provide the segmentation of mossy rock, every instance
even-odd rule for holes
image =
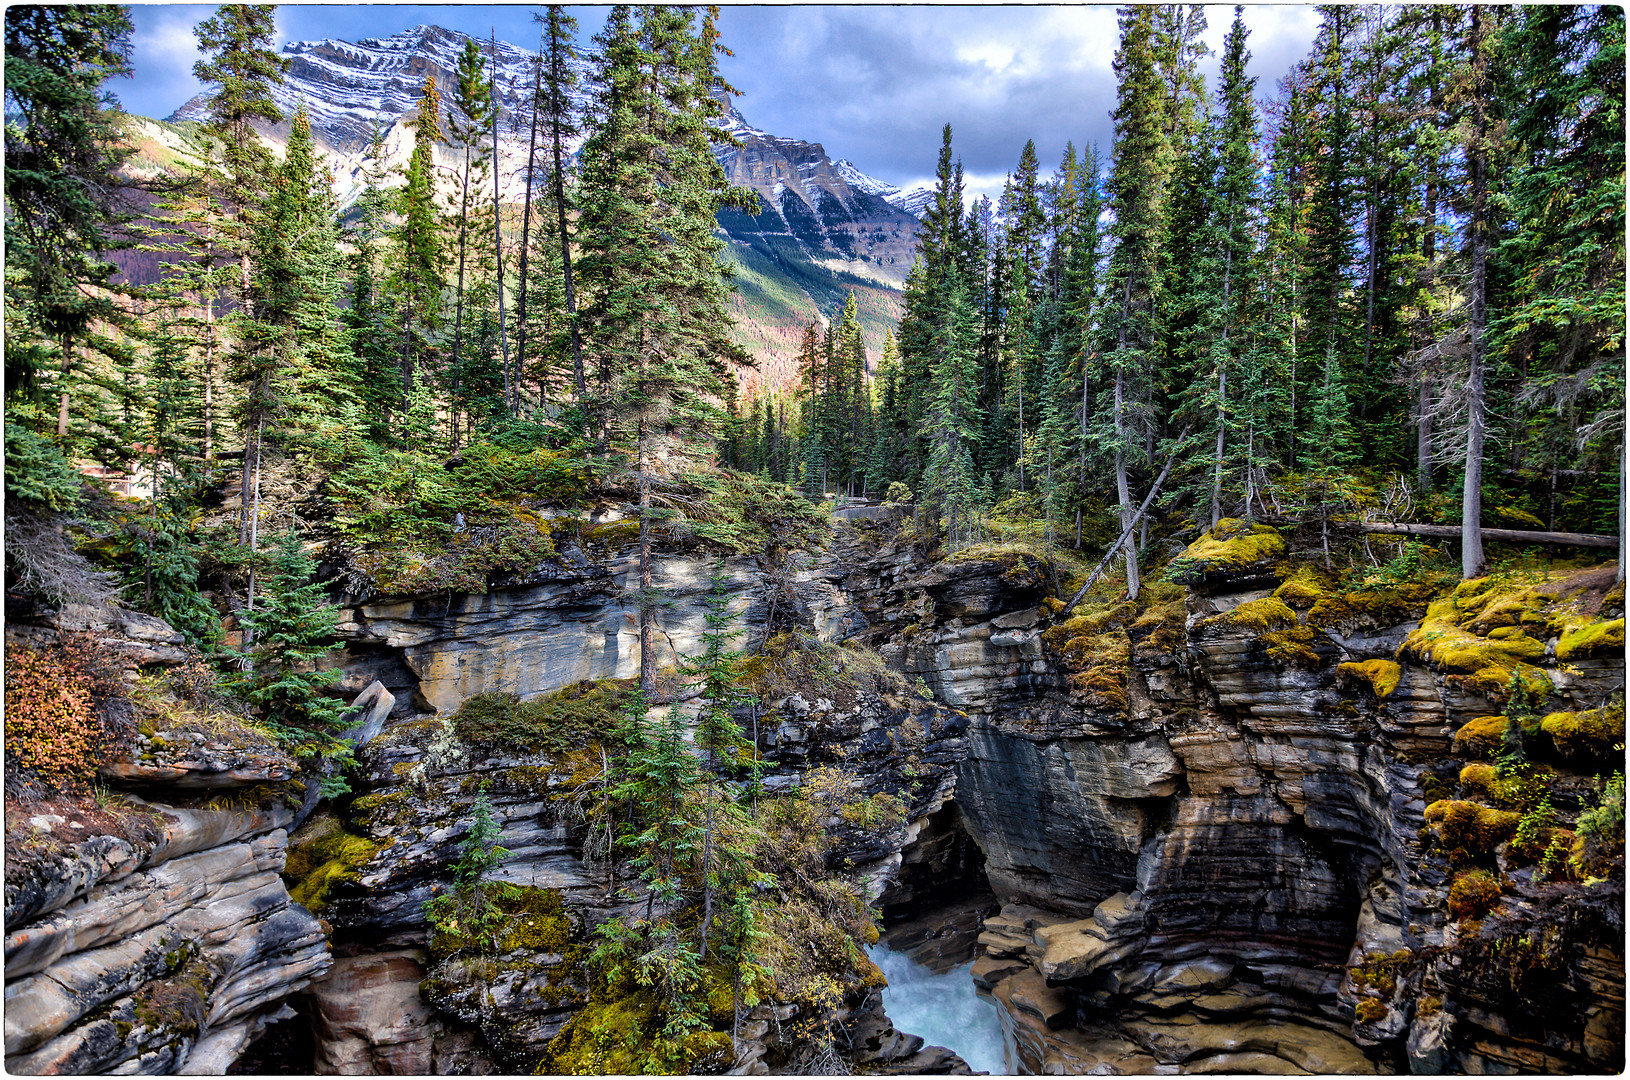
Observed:
[[[506,920],[493,948],[486,950],[478,936],[464,935],[451,928],[439,928],[432,934],[431,951],[438,957],[469,949],[500,955],[520,950],[533,953],[565,955],[570,945],[572,927],[560,891],[527,886],[485,884],[479,887],[494,889],[493,905]]]
[[[1465,689],[1497,701],[1506,701],[1516,692],[1543,700],[1553,692],[1554,687],[1545,671],[1527,661],[1543,658],[1544,646],[1526,635],[1495,639],[1477,635],[1461,626],[1493,594],[1466,587],[1484,585],[1483,579],[1463,583],[1453,595],[1431,603],[1420,626],[1409,635],[1399,648],[1398,659],[1413,659],[1450,675]]]
[[[1272,527],[1238,519],[1222,519],[1215,528],[1204,533],[1168,566],[1167,575],[1171,581],[1189,584],[1210,584],[1216,582],[1237,582],[1259,578],[1278,580],[1277,562],[1285,556],[1287,549],[1283,537]]]
[[[1324,659],[1314,647],[1325,639],[1323,633],[1311,626],[1297,625],[1281,630],[1271,631],[1262,635],[1261,640],[1270,659],[1282,666],[1302,668],[1315,671],[1323,665]]]
[[[1489,763],[1473,762],[1463,767],[1459,775],[1461,793],[1464,798],[1508,810],[1526,811],[1539,803],[1549,791],[1555,775],[1555,769],[1531,762],[1512,775],[1502,775],[1500,768]]]
[[[1447,901],[1447,909],[1451,917],[1458,919],[1480,919],[1491,911],[1499,902],[1501,895],[1500,883],[1496,875],[1480,868],[1459,873],[1452,883]]]
[[[381,845],[337,827],[306,843],[289,847],[283,876],[290,882],[290,895],[292,899],[314,913],[320,912],[327,904],[331,889],[338,884],[359,882],[362,868],[380,851]]]
[[[1540,723],[1540,731],[1547,736],[1560,754],[1574,762],[1603,766],[1622,763],[1625,738],[1625,712],[1623,699],[1619,698],[1608,706],[1583,712],[1559,712],[1546,715]]]
[[[1358,1002],[1355,1007],[1355,1019],[1357,1023],[1366,1025],[1376,1023],[1385,1019],[1389,1013],[1387,1005],[1377,998],[1365,997]]]
[[[1471,757],[1491,757],[1497,753],[1504,741],[1509,719],[1503,715],[1476,717],[1462,726],[1454,736],[1453,749],[1456,754]]]
[[[546,697],[523,701],[512,693],[488,692],[469,698],[451,718],[455,733],[466,743],[524,753],[563,753],[602,736],[625,708],[634,685],[634,680],[604,680],[579,682]]]
[[[1382,659],[1373,659],[1360,662],[1346,662],[1339,665],[1338,672],[1357,682],[1366,685],[1379,700],[1384,700],[1390,696],[1398,686],[1401,675],[1401,666],[1393,661]]]
[[[1451,850],[1459,848],[1481,855],[1493,854],[1494,849],[1514,836],[1522,816],[1516,812],[1492,809],[1467,800],[1441,800],[1425,808],[1424,818],[1428,826],[1434,827],[1444,848]]]
[[[1229,624],[1261,634],[1269,631],[1300,625],[1300,620],[1296,613],[1280,599],[1272,596],[1242,603],[1222,616]]]
[[[1595,621],[1570,627],[1561,636],[1557,646],[1556,656],[1559,661],[1566,662],[1612,656],[1623,658],[1625,643],[1623,618],[1610,621]]]

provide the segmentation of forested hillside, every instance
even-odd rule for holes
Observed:
[[[1329,7],[1311,52],[1268,97],[1247,73],[1249,30],[1236,12],[1213,88],[1198,73],[1205,10],[1164,5],[1122,12],[1114,145],[1071,150],[1049,179],[1027,145],[997,205],[965,205],[949,124],[892,367],[880,369],[869,406],[830,378],[816,353],[804,354],[811,423],[747,439],[737,461],[794,480],[838,456],[841,482],[879,492],[896,480],[936,502],[959,543],[982,531],[985,515],[1044,519],[1048,533],[1080,542],[1111,542],[1170,461],[1151,513],[1204,525],[1228,516],[1350,516],[1369,508],[1395,519],[1613,534],[1623,531],[1623,13],[1607,8]],[[1484,562],[1468,532],[1467,573]]]
[[[187,727],[185,754],[226,752],[220,739],[248,740],[255,766],[239,795],[304,822],[321,800],[338,815],[282,874],[312,910],[365,902],[424,934],[436,1008],[483,1026],[499,1061],[560,1071],[700,1071],[746,1060],[742,1030],[780,1041],[779,1067],[839,1067],[834,1032],[872,1006],[872,905],[920,832],[943,847],[930,861],[963,866],[971,841],[950,803],[971,739],[1042,753],[1089,730],[1131,740],[1128,716],[1171,739],[1075,761],[1114,773],[1102,813],[1137,822],[1082,829],[1043,855],[1096,868],[1114,888],[1066,895],[1069,873],[1033,871],[994,756],[969,764],[1003,901],[1030,903],[1014,882],[1072,914],[1069,947],[1108,963],[1088,912],[1143,935],[1138,868],[1182,798],[1230,829],[1218,758],[1178,762],[1202,722],[1220,747],[1267,700],[1274,719],[1328,725],[1262,743],[1263,771],[1312,799],[1319,767],[1387,729],[1376,716],[1411,663],[1409,700],[1435,702],[1397,772],[1376,781],[1355,758],[1345,785],[1442,828],[1447,911],[1468,920],[1494,910],[1514,837],[1556,897],[1622,876],[1622,587],[1579,549],[1624,550],[1624,13],[1620,7],[1326,6],[1310,55],[1270,89],[1247,74],[1249,30],[1240,7],[1225,40],[1219,80],[1201,74],[1207,7],[1130,6],[1119,13],[1113,143],[1073,146],[1049,175],[1030,142],[997,199],[968,201],[950,117],[918,227],[871,192],[774,206],[723,168],[733,129],[715,9],[616,6],[581,60],[567,9],[549,6],[531,79],[501,112],[526,125],[521,183],[498,176],[497,46],[464,38],[448,87],[429,72],[391,166],[378,134],[343,209],[304,106],[280,108],[273,7],[223,5],[196,27],[204,92],[187,124],[132,129],[113,92],[130,67],[129,10],[113,6],[12,6],[5,11],[7,795],[96,799],[89,783],[187,775],[152,718]],[[572,841],[584,879],[524,890],[490,876],[507,854],[487,791],[463,787],[471,748],[491,750],[508,810]],[[1307,900],[1280,852],[1310,852],[1308,802],[1260,810],[1272,867],[1242,854],[1230,870],[1263,896]],[[501,1030],[489,1008],[498,952],[524,952],[548,974],[530,1012],[557,1013],[547,1034]],[[1343,883],[1293,959],[1334,971],[1380,877]],[[1455,774],[1502,810],[1448,801],[1449,766],[1415,790],[1453,726],[1501,763]],[[343,662],[386,700],[367,756],[335,683]],[[1577,774],[1563,831],[1525,737],[1551,739]],[[106,662],[107,640],[72,635],[121,604],[133,662]],[[871,512],[891,529],[831,536],[842,496],[886,505]],[[680,588],[702,611],[687,656],[664,621]],[[1160,857],[1181,884],[1212,834],[1186,831]],[[523,592],[497,640],[447,643]],[[1427,825],[1386,817],[1401,843],[1426,844]],[[770,747],[789,766],[775,791],[760,783]],[[1075,766],[1027,766],[1035,794]],[[1015,936],[1003,977],[1018,979],[1031,945]],[[1419,910],[1436,913],[1440,883],[1411,884]],[[814,304],[795,342],[773,324]]]

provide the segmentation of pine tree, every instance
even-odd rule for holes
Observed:
[[[613,12],[602,35],[602,65],[598,78],[599,126],[583,149],[582,275],[596,330],[584,347],[598,359],[603,431],[632,437],[633,471],[639,491],[641,682],[649,690],[655,681],[654,621],[655,597],[651,590],[651,469],[659,442],[683,453],[687,444],[709,438],[722,425],[723,374],[747,356],[728,336],[728,272],[716,259],[723,242],[715,234],[715,213],[727,204],[746,205],[746,194],[730,188],[711,148],[728,138],[717,125],[731,90],[716,73],[717,32],[710,12],[695,26],[696,13],[667,8],[640,8],[637,27],[625,8]],[[614,419],[606,408],[613,399],[621,406]]]
[[[229,687],[302,759],[343,758],[346,749],[336,738],[342,706],[324,691],[337,672],[313,670],[313,664],[339,646],[335,633],[339,610],[326,601],[324,585],[312,579],[317,568],[292,530],[275,538],[260,605],[242,616],[248,644],[240,651],[227,653],[227,658],[240,665],[243,673],[229,681]]]
[[[228,249],[238,261],[239,339],[233,360],[246,391],[241,422],[245,447],[240,475],[239,545],[253,546],[264,433],[276,403],[271,394],[258,330],[252,264],[260,207],[266,202],[268,181],[274,171],[272,155],[255,130],[255,122],[278,124],[283,118],[270,93],[287,71],[288,62],[272,51],[275,7],[239,4],[222,6],[194,30],[205,58],[196,62],[193,73],[200,82],[217,87],[207,99],[207,117],[203,130],[220,145],[221,198],[233,213],[222,229]]]
[[[462,148],[462,165],[456,205],[458,265],[455,293],[454,329],[449,369],[453,401],[450,418],[452,429],[451,447],[455,452],[459,446],[458,412],[463,403],[460,393],[468,248],[472,211],[472,178],[478,192],[488,173],[495,165],[485,145],[487,131],[497,107],[492,83],[487,77],[480,48],[473,39],[466,39],[459,61],[453,111],[449,115],[449,132],[453,145]],[[476,293],[485,300],[485,289]]]
[[[563,150],[566,142],[579,133],[569,92],[577,85],[577,76],[568,63],[573,54],[572,36],[577,29],[577,22],[558,5],[549,5],[545,30],[545,60],[541,68],[540,102],[534,104],[534,115],[541,104],[546,121],[552,154],[551,190],[556,216],[556,241],[559,247],[566,328],[570,338],[573,390],[580,401],[586,392],[581,336],[577,320],[577,298],[573,273],[571,233],[568,222],[569,202],[566,189]],[[523,261],[521,277],[525,279],[525,266]],[[520,301],[524,312],[525,293]]]
[[[1555,527],[1558,466],[1579,450],[1595,483],[1603,487],[1617,478],[1618,493],[1600,501],[1618,506],[1617,522],[1603,515],[1598,532],[1616,528],[1621,538],[1619,578],[1624,577],[1624,298],[1621,286],[1625,276],[1623,173],[1624,13],[1620,8],[1523,8],[1506,29],[1499,56],[1513,67],[1509,81],[1509,130],[1516,164],[1508,190],[1513,229],[1494,252],[1514,284],[1510,298],[1490,326],[1490,350],[1526,375],[1517,400],[1550,475],[1550,527]]]
[[[97,346],[94,321],[119,319],[119,310],[104,292],[114,268],[102,256],[117,244],[115,233],[129,216],[115,172],[131,152],[122,146],[117,100],[101,88],[108,79],[129,74],[129,9],[110,6],[17,6],[5,12],[6,118],[5,122],[6,300],[5,366],[8,421],[48,430],[47,379],[54,368],[57,405],[55,430],[59,441],[68,438],[78,350]]]
[[[973,540],[976,533],[979,493],[971,449],[978,436],[976,401],[977,369],[974,359],[974,316],[963,291],[960,270],[954,264],[949,267],[933,318],[935,363],[933,373],[934,401],[925,426],[930,448],[929,462],[923,478],[924,501],[935,519],[942,513],[947,517],[947,542],[953,552]]]
[[[396,208],[401,220],[395,232],[388,288],[399,304],[400,366],[403,395],[400,406],[405,414],[415,387],[415,372],[428,350],[427,334],[441,326],[444,310],[442,294],[446,253],[441,218],[435,207],[435,145],[443,140],[440,124],[440,95],[432,72],[427,75],[411,126],[414,130],[414,145],[405,169],[405,185],[397,194]]]
[[[1114,244],[1106,274],[1107,299],[1102,326],[1112,345],[1106,351],[1113,380],[1108,441],[1114,448],[1115,473],[1122,531],[1130,530],[1134,513],[1128,478],[1129,466],[1142,449],[1137,405],[1149,393],[1144,385],[1160,342],[1158,315],[1163,285],[1164,246],[1166,235],[1166,183],[1171,171],[1171,146],[1167,136],[1165,98],[1157,66],[1154,8],[1128,8],[1121,14],[1121,43],[1113,63],[1119,83],[1115,121],[1117,138],[1108,190],[1114,222],[1110,229]],[[1139,590],[1136,545],[1127,546],[1127,591],[1135,599]]]
[[[703,830],[701,872],[703,887],[703,915],[699,926],[700,958],[706,961],[717,874],[714,864],[715,832],[714,827],[715,779],[724,768],[726,756],[733,758],[744,738],[731,713],[741,696],[733,663],[741,655],[728,647],[742,632],[733,628],[732,597],[723,561],[718,559],[710,568],[709,593],[704,600],[705,628],[702,636],[703,652],[689,659],[681,671],[697,682],[703,704],[696,718],[693,740],[706,756],[704,771],[705,821]]]
[[[349,303],[342,318],[351,333],[362,402],[361,428],[375,445],[387,445],[391,440],[391,416],[404,397],[399,359],[391,343],[395,337],[382,287],[379,244],[385,236],[392,195],[383,188],[386,154],[382,129],[375,126],[362,169],[364,187],[354,203],[355,221],[352,231],[351,281]]]

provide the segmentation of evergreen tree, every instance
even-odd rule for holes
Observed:
[[[1131,464],[1142,455],[1141,427],[1146,423],[1147,382],[1160,339],[1158,315],[1163,285],[1164,245],[1167,231],[1165,186],[1173,165],[1167,134],[1165,99],[1157,63],[1154,8],[1128,8],[1120,14],[1121,42],[1114,61],[1118,84],[1114,162],[1108,185],[1114,246],[1106,273],[1107,300],[1101,324],[1110,344],[1105,351],[1113,382],[1107,440],[1112,446],[1122,531],[1130,530],[1134,513],[1128,475]],[[1127,591],[1135,599],[1139,589],[1136,546],[1127,546]]]
[[[497,108],[493,85],[485,74],[485,61],[475,40],[467,39],[459,59],[453,112],[449,115],[449,131],[452,143],[462,148],[463,159],[456,205],[458,263],[452,350],[448,366],[453,399],[450,419],[452,426],[452,449],[456,451],[459,445],[458,416],[463,402],[460,393],[468,244],[472,216],[472,179],[477,189],[477,205],[480,201],[479,191],[494,163],[485,145],[485,137]],[[483,307],[487,288],[474,290]]]
[[[207,118],[203,131],[220,146],[221,199],[233,212],[222,228],[228,249],[238,261],[239,340],[232,361],[245,392],[240,422],[245,446],[240,477],[239,545],[253,546],[264,433],[277,404],[266,376],[269,369],[257,327],[252,263],[261,207],[268,197],[267,183],[274,170],[272,156],[253,125],[257,122],[275,124],[283,119],[270,93],[287,71],[288,62],[272,51],[275,7],[241,4],[224,5],[194,29],[203,58],[193,66],[196,79],[215,90],[206,98]]]
[[[375,127],[362,168],[364,187],[354,203],[355,221],[351,234],[351,282],[349,300],[343,319],[351,334],[362,403],[361,428],[377,446],[391,442],[391,416],[404,397],[399,358],[391,343],[395,338],[380,271],[380,241],[385,238],[392,194],[383,188],[386,154],[382,129]]]
[[[290,530],[275,539],[259,606],[242,616],[248,642],[241,651],[227,653],[227,658],[239,664],[242,673],[228,682],[231,689],[303,760],[346,757],[346,748],[336,739],[342,706],[324,690],[338,672],[313,670],[313,663],[340,646],[334,635],[339,610],[327,602],[322,583],[311,580],[317,567],[303,549],[297,536]],[[325,779],[325,793],[335,794],[344,786]]]
[[[5,121],[6,301],[5,363],[7,420],[48,431],[48,391],[56,389],[56,434],[60,442],[69,436],[71,403],[77,378],[76,353],[87,346],[98,348],[102,339],[92,328],[96,321],[118,320],[121,311],[104,292],[114,269],[102,256],[119,243],[115,235],[129,214],[121,199],[127,189],[114,175],[130,152],[122,144],[117,100],[101,88],[108,79],[129,74],[129,9],[115,6],[15,6],[5,12],[6,117]]]
[[[403,396],[399,406],[405,414],[415,387],[415,371],[429,353],[428,334],[441,326],[444,309],[442,296],[446,253],[441,218],[435,207],[435,145],[443,140],[440,124],[440,95],[433,73],[427,75],[411,127],[414,131],[414,145],[404,171],[405,185],[397,194],[396,208],[400,221],[395,232],[388,288],[399,304],[400,367]]]
[[[667,8],[641,8],[637,21],[621,7],[613,12],[603,32],[597,107],[600,125],[583,149],[582,275],[596,329],[584,348],[595,356],[601,379],[601,430],[632,437],[633,470],[640,495],[641,684],[650,689],[655,679],[654,625],[655,598],[651,591],[651,454],[660,442],[679,450],[720,430],[724,415],[714,402],[724,397],[723,374],[747,356],[728,336],[728,272],[716,258],[723,243],[715,234],[715,214],[726,205],[746,205],[745,193],[730,188],[711,148],[728,138],[717,125],[731,89],[716,73],[717,34],[713,15]],[[606,395],[620,406],[613,418]]]

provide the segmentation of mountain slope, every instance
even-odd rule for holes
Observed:
[[[738,338],[761,362],[759,372],[745,375],[745,383],[779,383],[808,321],[831,315],[852,289],[861,305],[863,334],[875,363],[885,330],[898,320],[902,286],[915,248],[920,192],[906,192],[870,176],[848,160],[833,162],[820,144],[773,135],[755,128],[732,106],[724,126],[740,145],[720,147],[717,156],[731,182],[758,193],[758,213],[724,212],[719,219],[741,290],[732,306],[740,324]],[[349,205],[363,189],[363,159],[376,126],[383,132],[387,167],[401,169],[413,147],[407,120],[415,111],[426,74],[433,74],[447,108],[456,86],[456,68],[469,35],[439,27],[420,25],[387,37],[289,42],[282,51],[291,63],[288,75],[272,96],[286,116],[303,104],[310,115],[319,149],[333,169],[342,205]],[[495,53],[500,104],[498,175],[503,199],[518,204],[526,189],[528,99],[533,81],[533,52],[500,40],[494,46],[478,40],[490,62]],[[461,151],[442,144],[435,157],[449,192],[462,156]],[[572,62],[581,78],[573,100],[580,114],[588,105],[589,59],[580,53]],[[206,102],[198,95],[167,118],[170,126],[203,119]],[[261,127],[262,136],[279,150],[288,134],[288,122]],[[172,134],[155,123],[145,134],[154,141],[164,140]]]

